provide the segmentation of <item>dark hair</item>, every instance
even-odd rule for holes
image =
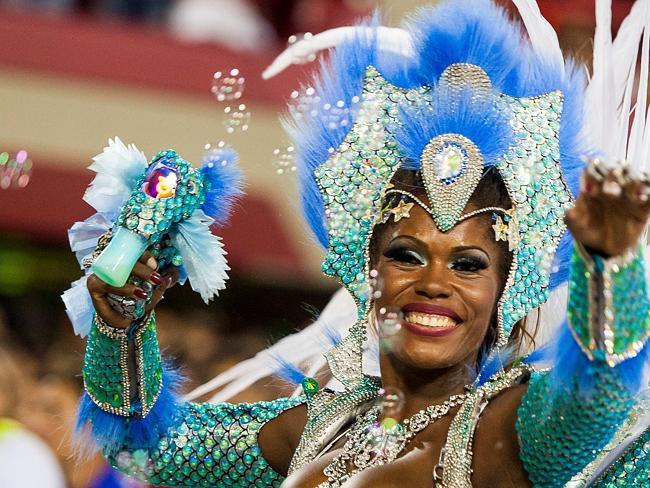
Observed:
[[[512,208],[512,203],[506,187],[496,168],[488,167],[484,171],[482,176],[474,192],[468,202],[477,208],[496,207],[507,209]],[[424,201],[428,200],[419,172],[407,170],[398,170],[391,181],[395,188],[409,192]],[[520,351],[524,338],[533,344],[537,326],[532,335],[526,330],[524,318],[515,324],[509,338],[508,344],[514,346],[514,352]],[[497,317],[495,312],[493,323],[489,328],[482,346],[479,351],[476,365],[480,366],[496,343],[497,335]],[[509,250],[507,241],[496,241],[504,257],[501,261],[499,272],[501,283],[500,296],[506,283],[512,261],[512,254]],[[370,253],[371,259],[379,253],[378,240],[374,237],[389,223],[377,225],[373,232],[373,237],[370,244]]]

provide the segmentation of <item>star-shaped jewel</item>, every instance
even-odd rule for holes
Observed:
[[[412,202],[406,204],[404,200],[400,200],[399,204],[390,211],[394,216],[394,221],[397,222],[403,218],[410,218],[410,212],[414,205]]]
[[[495,233],[495,241],[507,241],[509,232],[509,226],[505,223],[500,215],[495,215],[495,223],[492,227]]]

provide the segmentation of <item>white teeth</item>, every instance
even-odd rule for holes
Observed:
[[[408,312],[405,316],[406,321],[419,325],[436,328],[446,328],[453,327],[457,325],[455,321],[449,317],[445,316],[413,312]]]

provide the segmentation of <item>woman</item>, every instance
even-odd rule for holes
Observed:
[[[629,436],[639,412],[635,398],[644,381],[650,308],[639,241],[650,211],[648,182],[621,168],[610,169],[595,161],[589,165],[577,197],[582,155],[589,152],[581,142],[583,81],[579,73],[554,54],[543,54],[539,31],[528,29],[532,44],[521,40],[519,28],[488,0],[446,3],[422,13],[411,26],[413,44],[397,46],[386,41],[386,29],[361,29],[337,48],[318,81],[298,99],[290,128],[299,156],[306,217],[327,252],[322,271],[337,278],[356,300],[358,320],[327,354],[330,371],[343,387],[339,392],[321,388],[313,378],[303,378],[304,396],[246,405],[180,403],[173,395],[174,375],[163,367],[156,341],[153,308],[174,278],[157,272],[155,259],[146,253],[132,271],[135,277],[156,286],[144,320],[133,322],[110,307],[108,294],[142,299],[145,291],[132,285],[114,289],[92,275],[87,281],[95,309],[84,366],[85,394],[79,421],[91,423],[94,434],[115,467],[150,483],[168,485],[260,486],[316,487],[357,486],[556,486],[589,480],[612,447]],[[556,334],[556,345],[537,357],[516,358],[527,329],[523,318],[546,301],[551,290],[566,281],[570,269],[568,319]],[[618,482],[622,471],[632,485],[647,483],[647,432],[604,473],[597,485]],[[362,352],[369,330],[380,334],[380,378],[363,375]],[[550,373],[532,364],[541,358],[552,366]],[[574,251],[565,233],[565,220],[575,240]]]

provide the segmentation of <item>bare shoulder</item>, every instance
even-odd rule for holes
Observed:
[[[259,444],[264,458],[275,471],[283,475],[287,474],[290,462],[297,447],[299,442],[307,420],[307,405],[303,403],[284,412],[274,419],[270,421],[261,429],[259,437]]]
[[[528,386],[526,383],[512,387],[500,393],[489,402],[478,423],[474,439],[473,474],[472,481],[475,486],[491,486],[516,487],[531,486],[519,457],[519,444],[515,425],[517,418],[517,411]]]

